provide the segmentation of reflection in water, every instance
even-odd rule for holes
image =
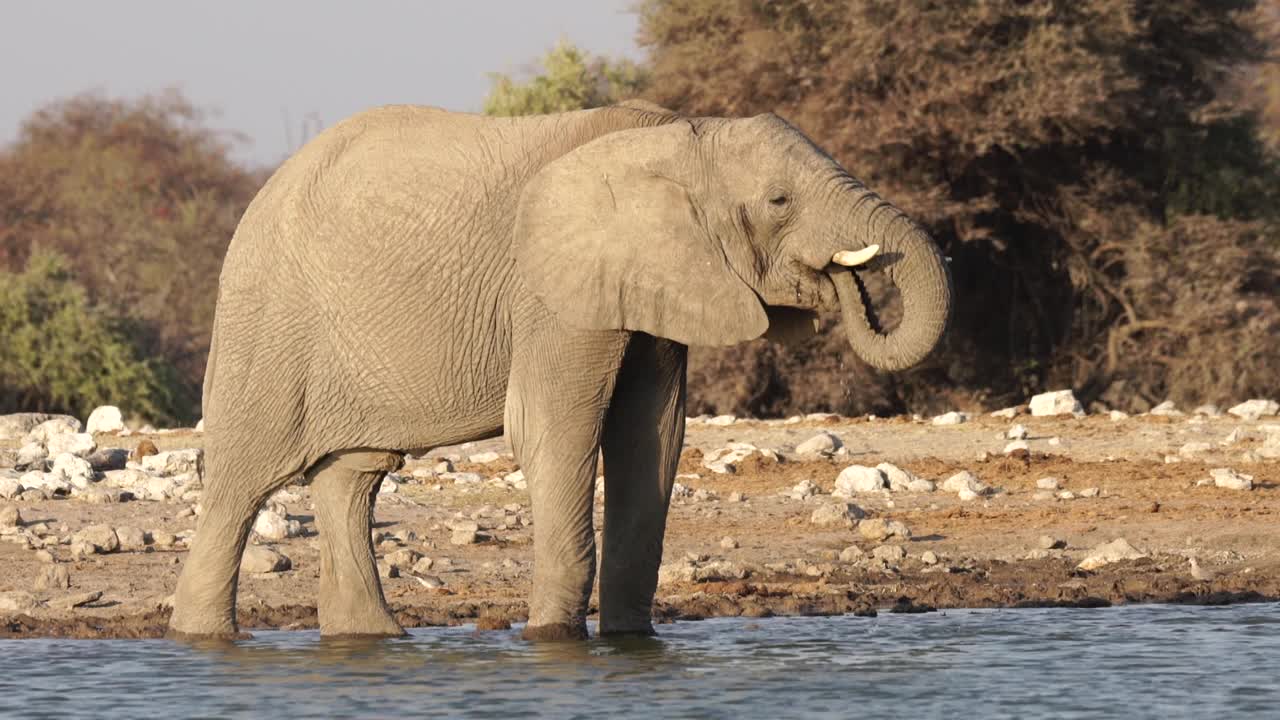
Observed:
[[[328,717],[361,715],[552,716],[846,717],[888,715],[918,717],[1204,716],[1219,713],[1264,713],[1280,704],[1270,670],[1280,651],[1280,604],[1217,608],[1150,606],[1084,610],[951,611],[922,615],[823,618],[725,619],[662,626],[660,638],[605,638],[583,643],[529,644],[519,639],[520,629],[478,633],[467,627],[413,630],[406,638],[321,640],[315,632],[264,632],[239,643],[181,643],[163,640],[93,641],[40,640],[0,641],[0,715],[130,717],[165,715]]]

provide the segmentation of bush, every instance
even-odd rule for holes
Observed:
[[[561,42],[546,54],[541,63],[544,70],[521,85],[502,73],[490,75],[493,86],[484,104],[484,113],[496,116],[511,116],[556,113],[605,106],[634,96],[644,82],[644,72],[630,61],[611,61],[599,58],[593,59],[573,45]]]
[[[126,328],[86,300],[86,292],[71,276],[65,259],[55,254],[38,253],[31,256],[24,271],[16,274],[0,270],[0,369],[0,406],[18,411],[48,411],[68,413],[84,418],[97,405],[114,404],[154,420],[172,419],[169,397],[162,382],[165,373],[141,358]]]

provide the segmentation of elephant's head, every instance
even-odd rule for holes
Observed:
[[[839,302],[846,331],[856,353],[874,367],[898,371],[919,362],[938,344],[952,309],[952,289],[948,268],[938,248],[917,224],[860,183],[792,126],[772,114],[746,119],[673,119],[659,126],[613,132],[581,146],[541,169],[522,192],[513,247],[523,282],[566,323],[584,328],[637,330],[689,344],[728,345],[804,320],[812,328],[811,310]],[[901,293],[902,319],[894,331],[883,333],[857,271],[882,270]]]

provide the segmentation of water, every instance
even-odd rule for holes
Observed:
[[[1279,711],[1280,604],[1221,607],[1137,606],[1104,609],[974,610],[876,617],[720,619],[663,626],[660,639],[557,645],[526,645],[513,632],[475,633],[468,627],[413,630],[407,638],[381,642],[321,641],[316,632],[265,632],[237,645],[196,647],[160,640],[81,641],[53,640],[0,641],[0,713],[5,717],[368,717],[724,717],[907,717],[911,718],[1272,717]]]

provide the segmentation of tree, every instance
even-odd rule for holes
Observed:
[[[1253,0],[996,0],[940,3],[929,0],[646,0],[641,6],[640,40],[651,56],[650,98],[689,114],[744,116],[773,109],[800,127],[852,171],[929,226],[953,260],[959,311],[944,349],[925,367],[894,379],[862,367],[832,334],[792,354],[759,343],[740,350],[695,353],[690,367],[715,368],[690,382],[720,383],[696,409],[767,412],[828,407],[845,411],[923,409],[964,399],[1011,402],[1048,386],[1073,386],[1090,398],[1137,409],[1163,399],[1224,401],[1276,390],[1280,369],[1280,258],[1274,228],[1280,175],[1258,138],[1256,117],[1226,92],[1236,75],[1265,58],[1266,46],[1252,21]],[[722,381],[727,369],[751,370],[769,392],[753,397]],[[840,353],[847,370],[830,368],[830,353]]]
[[[643,85],[644,73],[637,65],[627,60],[615,61],[591,57],[571,44],[560,42],[544,56],[541,62],[544,71],[522,84],[501,73],[490,75],[493,86],[484,104],[484,113],[496,116],[512,116],[556,113],[605,106],[634,96]]]
[[[87,292],[72,278],[66,259],[55,254],[39,253],[31,255],[22,273],[0,272],[0,345],[0,407],[16,410],[65,412],[84,417],[97,405],[116,404],[155,421],[172,419],[172,409],[162,381],[164,369],[142,359],[123,325],[87,301]]]

